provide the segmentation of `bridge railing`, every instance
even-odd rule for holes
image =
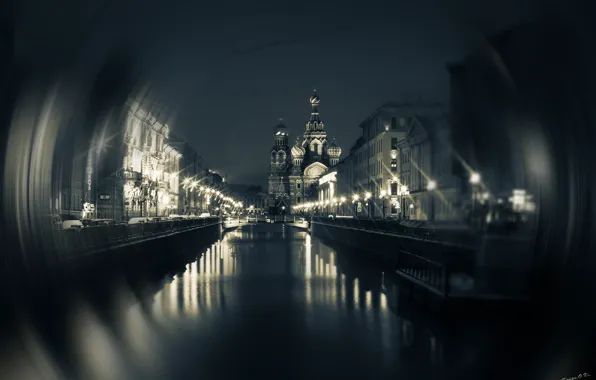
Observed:
[[[73,253],[105,249],[122,244],[136,242],[151,238],[188,230],[203,226],[211,225],[220,223],[220,219],[215,217],[211,218],[172,220],[134,224],[122,224],[87,227],[78,229],[54,230],[54,239],[58,252]]]
[[[436,261],[404,251],[399,251],[396,272],[401,276],[409,279],[443,297],[447,297],[450,292],[449,280],[451,273],[450,269],[446,260]]]
[[[371,231],[401,235],[418,238],[426,240],[432,240],[446,242],[450,242],[463,245],[475,245],[478,239],[478,235],[469,230],[448,229],[444,228],[435,228],[427,226],[422,222],[410,222],[407,224],[394,220],[381,220],[366,218],[336,218],[312,217],[313,222],[342,227],[354,228]]]

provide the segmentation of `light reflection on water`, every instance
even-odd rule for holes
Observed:
[[[227,234],[176,273],[168,276],[160,290],[139,302],[131,292],[117,291],[114,304],[77,302],[71,315],[64,313],[72,321],[65,324],[78,373],[85,379],[160,379],[196,378],[198,373],[204,379],[269,377],[274,374],[281,378],[333,378],[384,378],[389,376],[407,378],[447,378],[455,373],[458,378],[484,378],[487,372],[481,371],[516,359],[519,366],[528,361],[528,351],[514,353],[519,341],[504,342],[503,336],[512,335],[507,326],[489,327],[458,326],[452,329],[437,318],[425,316],[397,302],[396,285],[389,274],[362,255],[331,247],[301,230],[276,225],[243,226]],[[32,329],[24,327],[25,352],[12,349],[0,357],[0,371],[2,379],[49,378],[30,374],[33,368],[47,369],[54,364],[55,378],[71,378],[60,374],[61,367],[52,361],[52,356]],[[221,366],[229,358],[234,364]]]
[[[399,363],[400,349],[412,347],[414,338],[414,328],[412,323],[398,317],[389,307],[391,302],[387,295],[381,291],[382,276],[380,271],[370,270],[366,273],[359,273],[361,263],[350,265],[349,257],[339,254],[335,250],[303,231],[275,225],[271,226],[246,226],[226,234],[222,240],[215,243],[194,262],[187,264],[184,272],[177,274],[155,295],[151,313],[168,326],[178,326],[182,321],[201,330],[221,324],[220,320],[241,319],[248,306],[268,304],[271,308],[286,308],[303,321],[305,330],[301,334],[324,334],[334,344],[340,345],[362,338],[361,348],[377,352],[380,367],[389,370]],[[429,332],[425,331],[426,361],[436,367],[440,362],[441,343]],[[291,279],[294,283],[289,292],[280,294],[277,290],[284,288],[281,284]],[[254,287],[255,292],[251,294],[245,291]],[[272,325],[284,321],[271,321]],[[252,301],[253,296],[261,301]]]

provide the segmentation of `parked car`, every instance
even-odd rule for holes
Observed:
[[[81,220],[81,221],[85,227],[99,226],[114,225],[116,224],[114,220],[110,219],[94,219],[88,220],[90,219],[84,219],[86,220]]]
[[[129,225],[134,224],[139,224],[146,223],[150,221],[148,217],[132,217],[128,222]]]
[[[62,222],[62,229],[66,230],[71,229],[79,229],[84,228],[84,227],[83,223],[79,220],[67,220]]]

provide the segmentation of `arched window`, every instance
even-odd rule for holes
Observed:
[[[273,152],[271,154],[271,162],[274,163],[276,162],[276,154],[277,153]]]

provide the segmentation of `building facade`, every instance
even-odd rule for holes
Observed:
[[[123,163],[125,183],[124,188],[124,202],[126,218],[141,216],[163,217],[173,213],[178,213],[180,183],[179,176],[182,153],[169,144],[169,126],[159,121],[150,113],[146,111],[137,103],[130,103],[124,139],[126,147]]]
[[[452,221],[461,219],[459,203],[460,195],[460,180],[453,175],[449,122],[446,115],[432,114],[426,116],[420,116],[416,115],[400,119],[407,127],[407,131],[403,139],[398,140],[396,144],[399,170],[398,183],[392,182],[387,191],[392,200],[395,196],[405,218],[413,220],[423,220]]]
[[[352,147],[348,156],[337,165],[337,191],[352,202],[352,213],[357,216],[374,217],[398,217],[418,220],[439,219],[452,219],[452,205],[457,197],[457,184],[451,174],[451,159],[449,127],[444,105],[440,104],[415,104],[388,103],[380,107],[360,124],[362,134]]]
[[[536,125],[540,125],[537,108],[524,103],[525,97],[532,98],[531,102],[544,101],[544,80],[548,75],[542,65],[542,58],[537,53],[540,49],[549,50],[547,36],[553,33],[547,29],[531,25],[525,25],[488,37],[485,45],[477,49],[460,61],[449,64],[451,110],[454,148],[457,153],[456,173],[461,179],[464,198],[471,201],[476,188],[470,181],[471,173],[479,174],[481,191],[486,192],[491,200],[511,196],[513,189],[524,189],[534,186],[534,194],[538,193],[537,179],[545,174],[537,162],[549,162]],[[528,71],[529,66],[535,68]],[[551,108],[547,105],[543,109]]]
[[[180,187],[178,201],[178,211],[185,215],[200,215],[203,211],[203,198],[198,190],[201,185],[205,185],[206,179],[203,167],[203,159],[192,146],[176,135],[170,132],[169,139],[169,144],[179,151],[182,155],[179,164],[180,169],[179,176],[179,183]]]
[[[274,128],[274,144],[270,153],[270,163],[269,186],[268,191],[270,212],[278,213],[282,210],[289,210],[293,205],[302,203],[307,200],[316,200],[318,179],[323,174],[331,167],[338,163],[341,152],[340,147],[336,145],[335,141],[328,141],[323,121],[320,119],[319,110],[320,99],[316,93],[309,98],[311,106],[311,115],[309,120],[306,124],[302,139],[297,139],[294,145],[290,148],[289,143],[289,135],[287,127],[281,122]]]
[[[252,185],[228,184],[227,189],[228,192],[233,198],[242,203],[242,212],[249,214],[255,214],[259,215],[268,212],[268,194],[264,192],[261,186]]]

